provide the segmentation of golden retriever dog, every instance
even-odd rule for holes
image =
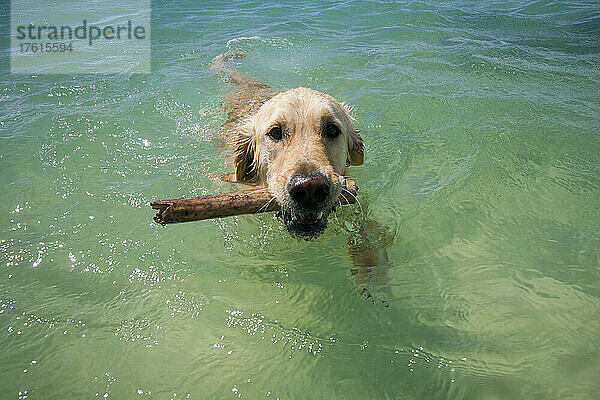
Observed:
[[[364,145],[347,107],[329,95],[312,89],[302,87],[279,92],[260,82],[243,76],[236,71],[225,68],[225,62],[242,54],[229,52],[216,57],[212,63],[212,68],[227,73],[227,82],[235,84],[235,88],[226,100],[227,120],[223,125],[224,135],[233,153],[234,172],[230,177],[232,181],[267,187],[282,209],[280,216],[288,230],[293,236],[306,239],[314,238],[325,230],[329,213],[334,209],[344,188],[344,178],[347,166],[364,164]]]
[[[225,97],[223,104],[227,112],[220,139],[229,150],[235,172],[226,176],[228,180],[267,188],[283,209],[278,214],[292,236],[308,240],[315,238],[325,230],[328,216],[336,206],[340,195],[352,196],[351,192],[343,193],[346,170],[348,166],[364,164],[364,148],[363,141],[346,106],[329,95],[312,89],[301,87],[284,91],[278,91],[261,82],[244,76],[232,69],[226,67],[226,63],[232,59],[245,57],[241,52],[227,52],[216,57],[211,63],[211,68],[226,75],[225,81],[234,85],[234,89]],[[386,272],[389,266],[386,249],[391,243],[389,235],[380,225],[371,220],[364,220],[357,223],[349,238],[349,253],[354,266],[351,271],[363,296],[375,303],[388,304],[376,294],[386,280]]]

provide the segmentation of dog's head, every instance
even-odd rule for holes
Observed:
[[[280,93],[263,104],[255,115],[242,123],[237,138],[235,160],[235,181],[266,185],[282,207],[281,216],[287,228],[292,235],[309,239],[318,235],[325,229],[328,214],[337,203],[341,192],[346,167],[350,165],[362,165],[364,156],[362,140],[352,122],[352,118],[345,107],[331,96],[306,88],[297,88]]]

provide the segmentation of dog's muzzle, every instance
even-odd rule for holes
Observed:
[[[295,174],[290,180],[287,186],[287,190],[293,202],[299,208],[307,210],[317,210],[321,208],[323,204],[328,200],[331,192],[331,184],[327,178],[322,174],[304,175],[306,174]]]
[[[332,184],[326,176],[320,173],[313,174],[296,174],[292,176],[287,185],[286,189],[289,196],[291,205],[290,209],[280,211],[280,216],[288,229],[292,235],[308,239],[315,237],[324,231],[326,227],[327,216],[331,210],[331,197],[333,190]]]

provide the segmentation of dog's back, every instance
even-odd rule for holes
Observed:
[[[210,64],[210,68],[214,70],[225,74],[225,82],[232,84],[235,86],[224,98],[224,105],[227,111],[227,121],[222,125],[225,130],[233,129],[243,118],[256,113],[260,106],[280,92],[255,79],[247,77],[235,70],[226,67],[227,62],[235,59],[244,58],[244,54],[238,51],[229,51],[214,58]]]

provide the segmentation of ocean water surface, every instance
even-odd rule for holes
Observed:
[[[152,73],[147,75],[9,75],[8,39],[2,38],[0,89],[0,399],[225,399],[230,398],[337,399],[593,399],[600,393],[600,11],[597,1],[423,1],[393,2],[360,0],[343,2],[173,1],[152,3]],[[232,168],[219,156],[213,139],[223,118],[218,102],[231,87],[207,67],[213,57],[228,50],[242,50],[247,58],[234,61],[236,68],[278,89],[306,86],[325,92],[350,105],[366,145],[366,164],[348,170],[359,185],[360,208],[385,229],[389,265],[382,265],[374,290],[387,307],[365,299],[353,277],[347,239],[353,235],[356,210],[338,210],[325,234],[310,243],[292,239],[271,213],[160,227],[152,221],[151,200],[236,190],[218,178]],[[65,12],[80,13],[75,2]],[[3,21],[10,10],[2,6]]]

